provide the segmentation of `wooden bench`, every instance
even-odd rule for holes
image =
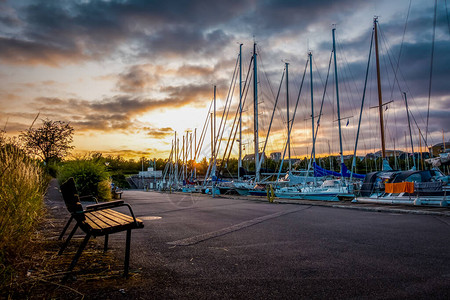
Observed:
[[[84,249],[89,241],[90,237],[105,236],[104,250],[106,253],[108,246],[108,235],[118,232],[127,231],[126,240],[124,271],[124,276],[128,278],[129,264],[131,233],[131,229],[143,228],[144,224],[140,219],[136,218],[130,205],[121,200],[91,205],[83,209],[77,194],[71,194],[73,190],[72,184],[73,178],[71,178],[60,186],[67,209],[71,214],[71,218],[77,222],[66,240],[62,246],[58,254],[61,255],[67,246],[77,229],[80,228],[86,233],[85,237],[74,257],[68,269],[68,273],[63,281],[67,279],[68,274],[73,270]],[[130,215],[125,214],[118,212],[112,209],[123,206],[126,206],[129,210]]]
[[[112,190],[112,194],[114,199],[121,199],[123,191],[122,189],[117,188]]]

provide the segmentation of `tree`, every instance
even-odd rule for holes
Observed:
[[[29,153],[42,159],[47,164],[53,160],[59,160],[66,156],[74,146],[70,146],[73,140],[73,127],[67,123],[60,121],[54,121],[46,119],[47,120],[43,120],[43,125],[38,128],[30,128],[21,132],[20,137],[23,142],[25,147]]]

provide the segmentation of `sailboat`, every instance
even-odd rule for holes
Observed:
[[[253,102],[254,112],[254,141],[255,149],[254,153],[255,169],[255,182],[258,182],[260,180],[259,159],[259,144],[258,121],[258,102],[257,95],[258,97],[257,88],[257,62],[256,43],[254,43],[253,50],[253,54],[252,59],[250,63],[253,63],[253,82],[254,80],[253,88],[254,104]],[[232,181],[233,188],[239,195],[249,195],[249,191],[254,188],[255,184],[252,180],[243,181],[240,177],[242,168],[242,109],[242,105],[243,93],[241,83],[239,88],[240,88],[239,94],[240,98],[239,109],[239,146],[238,175],[238,181]],[[240,65],[239,70],[240,81],[242,84],[242,45],[240,45]]]
[[[338,79],[337,70],[335,35],[335,28],[332,29],[333,45],[334,69],[335,76],[336,94],[339,134],[340,150],[340,156],[341,168],[340,173],[324,169],[317,165],[315,159],[315,145],[317,134],[313,133],[317,130],[314,123],[314,112],[313,95],[312,62],[312,52],[309,53],[311,92],[311,105],[312,127],[312,134],[313,146],[309,170],[311,166],[311,160],[314,173],[314,177],[334,176],[340,178],[338,181],[337,179],[325,180],[320,186],[308,185],[301,187],[284,187],[276,189],[275,196],[282,198],[312,200],[333,201],[346,200],[350,200],[354,198],[353,190],[353,186],[344,180],[345,177],[362,178],[365,176],[350,172],[344,164],[341,129],[341,123],[339,99]],[[321,114],[320,112],[319,117],[320,119]]]
[[[230,155],[238,128],[241,132],[242,96],[242,44],[240,44],[240,49],[233,74],[220,121],[220,125],[216,127],[216,86],[214,86],[214,96],[211,102],[207,116],[198,142],[195,142],[195,148],[193,160],[197,159],[202,149],[204,140],[207,135],[207,128],[210,127],[211,135],[211,154],[205,176],[205,178],[199,186],[194,186],[195,190],[199,189],[204,193],[212,194],[213,198],[217,194],[228,191],[232,187],[231,183],[221,178],[221,172],[227,154]],[[224,158],[220,162],[219,154],[224,134],[233,96],[234,85],[239,80],[239,99],[240,103],[236,114],[226,148],[224,152]],[[186,191],[192,191],[191,186],[185,186]],[[195,167],[194,174],[190,174],[196,183]],[[241,165],[241,151],[239,151],[239,165]],[[239,79],[236,71],[239,64]],[[236,120],[238,120],[238,126],[236,126]]]
[[[377,63],[377,76],[381,133],[383,164],[383,170],[379,172],[373,172],[368,174],[365,179],[360,190],[359,195],[353,202],[362,203],[404,204],[411,205],[424,205],[445,207],[450,204],[450,200],[448,196],[450,192],[450,187],[448,186],[449,178],[437,169],[417,171],[414,158],[414,169],[407,171],[395,171],[390,168],[385,160],[384,130],[383,115],[379,65],[377,24],[378,20],[374,17],[374,25],[375,47]],[[411,132],[409,122],[409,113],[406,96],[406,93],[404,93],[409,128],[411,136]],[[414,154],[414,150],[411,137],[411,144]]]
[[[288,69],[288,63],[286,63],[286,99],[287,131],[287,137],[286,146],[284,150],[283,157],[280,164],[279,169],[277,176],[277,180],[276,184],[279,188],[282,187],[287,187],[285,188],[302,185],[305,185],[309,183],[315,182],[316,179],[312,170],[296,170],[292,168],[291,159],[291,151],[290,146],[291,138],[290,138],[292,129],[294,122],[295,116],[297,111],[298,103],[302,89],[307,69],[309,58],[308,59],[305,68],[298,96],[297,101],[293,115],[292,120],[290,120],[289,101],[289,92]],[[286,151],[288,152],[288,169],[285,176],[282,178],[278,178],[280,177]],[[295,190],[295,188],[290,190]]]
[[[272,113],[272,115],[262,150],[260,153],[259,141],[258,100],[258,75],[256,43],[253,44],[253,55],[250,63],[253,63],[253,127],[254,149],[253,159],[255,163],[255,170],[253,178],[245,181],[241,180],[233,181],[232,184],[236,192],[241,195],[250,195],[263,196],[267,195],[265,187],[267,178],[261,179],[261,175],[266,175],[261,167],[265,156],[265,151],[269,137],[280,91],[282,82],[285,74],[283,73]],[[243,170],[241,163],[239,169],[239,170]],[[240,91],[241,98],[242,100],[242,91]],[[240,108],[242,111],[242,104],[240,104]],[[241,161],[241,157],[239,157],[239,161]],[[242,139],[239,140],[241,144]],[[241,154],[241,148],[239,152]],[[287,77],[287,70],[286,75]]]
[[[281,184],[285,183],[289,186],[293,186],[304,185],[315,181],[316,177],[314,175],[314,171],[312,170],[289,170],[283,178],[279,179],[278,183]]]

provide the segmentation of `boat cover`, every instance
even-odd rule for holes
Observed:
[[[442,191],[443,183],[441,182],[416,182],[414,183],[415,189],[418,193],[431,192],[438,192]]]
[[[341,163],[341,166],[342,174],[338,172],[327,170],[319,166],[314,162],[313,164],[314,170],[314,176],[317,177],[321,177],[329,175],[339,177],[343,176],[344,177],[351,177],[359,179],[364,179],[365,175],[354,173],[350,172],[347,168],[344,163]]]
[[[385,192],[388,193],[410,193],[410,194],[414,193],[414,183],[412,182],[400,182],[398,183],[385,183]]]

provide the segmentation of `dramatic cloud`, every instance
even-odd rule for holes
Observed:
[[[191,85],[179,86],[168,86],[161,89],[161,91],[166,93],[170,96],[164,100],[163,103],[173,105],[171,106],[177,107],[189,104],[196,105],[202,105],[205,103],[209,103],[209,100],[213,98],[213,86],[208,84],[189,84]]]
[[[403,92],[407,93],[416,141],[419,127],[425,132],[428,117],[428,135],[432,137],[431,143],[440,140],[442,129],[448,135],[449,92],[450,36],[446,3],[438,2],[433,68],[430,75],[434,8],[433,1],[420,0],[411,2],[407,0],[395,1],[320,0],[316,1],[235,0],[229,1],[185,0],[173,1],[122,0],[100,1],[35,1],[0,1],[0,60],[2,64],[0,88],[0,122],[7,123],[8,130],[13,132],[27,128],[38,113],[42,116],[71,122],[80,134],[80,144],[90,134],[120,134],[120,138],[110,140],[130,143],[131,137],[153,139],[160,143],[151,151],[166,151],[173,131],[180,132],[202,126],[213,94],[213,86],[217,85],[218,117],[222,111],[237,61],[239,44],[243,43],[243,81],[253,76],[249,67],[255,40],[258,54],[258,93],[261,141],[265,138],[285,62],[289,62],[290,112],[292,116],[309,50],[313,53],[313,77],[315,114],[319,113],[332,45],[331,34],[332,24],[336,24],[336,34],[340,106],[347,152],[354,142],[359,115],[372,30],[373,15],[379,15],[383,102],[393,101],[385,112],[389,147],[393,148],[393,141],[404,140],[404,129],[397,124],[407,124]],[[331,151],[335,152],[337,124],[334,69],[331,65],[318,140],[318,149],[327,152],[329,139]],[[372,53],[363,117],[361,143],[373,147],[378,144],[377,110],[369,108],[378,105],[374,53]],[[297,155],[310,151],[310,83],[308,66],[295,122],[293,141]],[[286,90],[283,82],[270,135],[280,141],[269,141],[271,149],[278,151],[286,136]],[[248,81],[245,95],[244,124],[248,152],[252,146],[253,83]],[[231,89],[234,93],[227,125],[232,123],[237,108],[238,82],[236,76]],[[104,151],[123,151],[130,150],[117,142]]]
[[[158,77],[154,74],[150,74],[144,70],[141,66],[136,65],[129,68],[126,72],[119,74],[119,78],[117,84],[120,91],[125,92],[131,93],[136,92],[143,92],[145,89],[147,87],[158,81]]]
[[[166,137],[171,136],[173,135],[174,131],[172,128],[168,127],[165,128],[145,128],[143,129],[147,131],[147,135],[152,138],[158,139],[162,139]]]
[[[76,63],[88,58],[83,54],[76,49],[68,48],[68,49],[42,44],[37,42],[0,37],[0,59],[7,63],[30,65],[43,64],[51,66],[58,66],[61,62],[72,63]]]
[[[103,131],[136,129],[136,123],[135,118],[147,112],[163,109],[178,108],[190,104],[195,101],[198,107],[209,101],[212,94],[212,87],[205,85],[198,86],[180,86],[182,87],[171,86],[164,88],[164,92],[168,93],[168,97],[163,99],[152,99],[141,96],[132,96],[124,95],[107,98],[97,101],[90,101],[78,99],[69,99],[42,97],[36,98],[30,105],[38,111],[44,112],[50,114],[52,118],[68,120],[79,130],[105,130]],[[160,133],[166,132],[169,128],[164,128]]]

